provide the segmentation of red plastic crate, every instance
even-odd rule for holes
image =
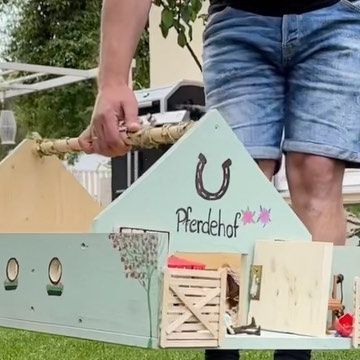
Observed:
[[[185,269],[200,270],[204,270],[207,266],[204,264],[184,259],[174,256],[170,256],[168,260],[168,267],[171,268],[180,268]]]

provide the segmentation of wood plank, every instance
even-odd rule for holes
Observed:
[[[174,295],[171,295],[169,299],[168,305],[181,305],[183,304],[182,300],[178,297]],[[194,304],[195,304],[205,296],[186,296],[189,300],[191,302]],[[217,296],[209,301],[208,304],[209,305],[219,305],[220,303],[220,296]]]
[[[198,304],[194,305],[195,306],[190,305],[191,309],[187,310],[184,314],[180,316],[173,322],[168,326],[166,330],[167,334],[168,334],[174,331],[183,323],[189,320],[193,315],[207,327],[210,331],[214,328],[210,324],[206,315],[202,315],[199,311],[209,300],[218,295],[220,289],[213,289],[209,291],[208,296],[201,300]],[[181,298],[180,290],[176,288],[176,285],[169,285],[174,292]],[[187,305],[185,299],[185,304]]]
[[[168,348],[190,348],[188,349],[195,348],[215,348],[219,345],[217,340],[184,340],[180,341],[172,340],[173,341],[168,340],[166,346]]]
[[[216,332],[216,336],[213,335],[208,331],[201,332],[199,331],[197,332],[174,332],[170,334],[167,335],[167,339],[170,340],[198,340],[202,339],[209,340],[216,339],[218,335]]]
[[[184,305],[181,305],[177,306],[168,306],[168,314],[183,314],[189,310],[190,309],[186,306]],[[199,313],[204,314],[218,314],[220,313],[219,306],[217,305],[211,305],[209,306],[203,306],[199,311]],[[192,306],[196,305],[196,302],[195,304],[191,303]]]
[[[89,233],[93,220],[103,209],[89,194],[65,167],[56,156],[41,158],[34,154],[35,141],[25,139],[10,155],[0,162],[0,233]]]
[[[220,279],[216,279],[212,280],[208,279],[201,279],[181,278],[171,278],[171,283],[177,286],[184,287],[194,287],[215,288],[219,288],[220,290]]]
[[[220,281],[220,273],[219,271],[207,270],[193,270],[183,269],[169,268],[169,272],[172,278],[175,277],[182,277],[189,278],[187,277],[196,278],[200,278],[207,279],[205,278],[212,279],[219,279]]]
[[[162,303],[161,325],[160,334],[160,346],[162,347],[166,347],[167,345],[167,336],[166,329],[168,325],[168,322],[171,321],[168,317],[167,310],[168,299],[170,295],[170,291],[169,286],[170,276],[168,272],[169,271],[165,271],[163,276]]]
[[[216,332],[212,325],[205,319],[202,316],[202,306],[198,305],[192,305],[187,299],[181,292],[181,289],[179,288],[175,285],[170,283],[170,289],[176,293],[178,297],[182,300],[187,307],[189,311],[190,312],[194,314],[204,325],[214,336],[216,336]],[[218,294],[218,290],[213,291],[209,291],[209,292],[208,296],[204,299],[201,301],[207,301],[211,299]],[[186,313],[184,316],[186,319]]]
[[[219,322],[219,314],[203,314],[203,317],[209,322]],[[177,314],[168,314],[167,317],[168,323],[172,323],[173,322],[179,318],[179,315]],[[184,323],[196,322],[198,323],[199,321],[195,316],[191,315]]]
[[[256,243],[253,264],[262,266],[262,276],[259,300],[250,300],[250,306],[249,317],[254,316],[256,321],[263,329],[312,336],[325,336],[326,332],[331,274],[333,245],[329,243],[286,241],[265,241]]]
[[[178,327],[177,332],[192,332],[197,331],[206,330],[205,326],[202,323],[198,322],[196,323],[185,323]],[[215,329],[218,331],[218,322],[210,322],[214,328]]]
[[[219,330],[219,337],[218,339],[220,347],[225,337],[225,311],[226,303],[227,275],[227,271],[228,270],[224,269],[221,272],[221,285],[220,302],[219,309],[220,313]]]
[[[185,296],[199,296],[203,297],[207,295],[209,291],[209,288],[197,287],[180,287],[182,292]]]

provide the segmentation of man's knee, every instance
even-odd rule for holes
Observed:
[[[310,200],[324,202],[333,201],[337,198],[341,197],[342,191],[342,184],[344,169],[344,164],[340,161],[319,156],[295,153],[290,153],[287,157],[286,161],[287,175],[290,190],[293,198],[297,201],[301,201],[301,199],[308,202]]]

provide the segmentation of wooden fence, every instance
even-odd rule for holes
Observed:
[[[93,171],[78,170],[70,169],[69,170],[75,177],[84,188],[88,191],[90,195],[94,198],[103,206],[107,206],[111,201],[111,169],[101,169]]]

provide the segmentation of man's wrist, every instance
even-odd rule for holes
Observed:
[[[99,79],[98,84],[98,90],[101,91],[107,91],[113,89],[120,88],[126,86],[127,88],[129,84],[127,83],[129,82],[128,78],[116,77],[114,76],[110,79]]]

